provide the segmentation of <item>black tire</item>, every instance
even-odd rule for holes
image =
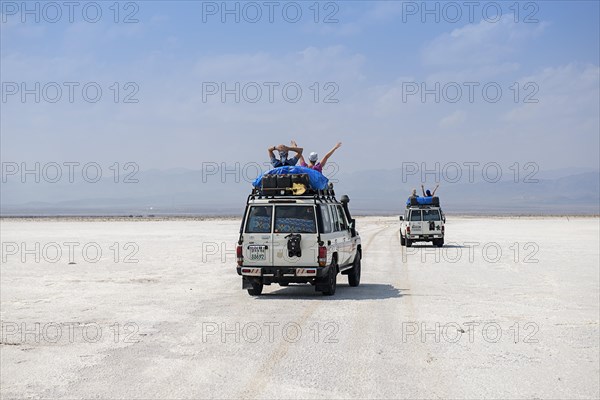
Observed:
[[[444,243],[444,239],[442,237],[441,239],[437,239],[434,243],[435,246],[439,247],[443,247]]]
[[[361,274],[361,255],[362,254],[358,253],[357,254],[354,261],[354,265],[350,272],[349,271],[348,278],[349,286],[354,287],[355,287],[359,286],[360,282]]]
[[[329,271],[327,278],[327,287],[322,293],[326,296],[331,296],[335,294],[337,285],[337,267],[334,260],[334,263],[330,266]]]
[[[403,237],[401,231],[400,233],[400,242],[401,246],[404,246],[405,244],[405,238]]]
[[[407,238],[405,240],[406,247],[412,247],[412,240]]]
[[[261,295],[263,288],[263,284],[261,283],[256,283],[252,282],[252,289],[248,289],[248,291],[249,295],[253,296],[257,296]]]

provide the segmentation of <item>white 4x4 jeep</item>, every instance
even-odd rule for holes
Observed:
[[[416,199],[408,202],[404,216],[399,217],[401,222],[400,233],[401,246],[411,247],[413,243],[419,241],[432,242],[434,246],[442,247],[444,243],[445,227],[445,217],[443,212],[439,205],[439,200],[436,196],[427,204],[419,204]]]
[[[266,195],[256,188],[248,199],[241,226],[237,249],[237,273],[242,276],[242,288],[247,290],[250,295],[261,295],[264,285],[275,283],[284,286],[294,283],[310,283],[325,295],[333,295],[336,290],[338,272],[348,276],[349,286],[359,286],[361,271],[361,240],[348,209],[349,197],[343,196],[341,202],[336,199],[332,189],[314,192],[304,195],[281,194],[273,195]]]

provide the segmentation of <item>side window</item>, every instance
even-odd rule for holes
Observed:
[[[346,230],[348,229],[348,225],[346,219],[344,211],[342,207],[342,206],[337,205],[339,206],[336,206],[337,211],[339,220],[340,222],[340,230]]]
[[[331,233],[332,231],[332,220],[330,215],[329,208],[327,205],[321,205],[319,208],[321,213],[322,225],[322,233]]]
[[[421,210],[412,210],[410,216],[410,221],[422,221],[422,215]]]
[[[331,206],[331,208],[330,208],[333,225],[333,231],[340,231],[340,223],[338,217],[337,210],[336,212],[335,206]]]
[[[272,210],[272,206],[252,206],[250,209],[247,221],[245,232],[248,233],[270,233],[271,231]]]

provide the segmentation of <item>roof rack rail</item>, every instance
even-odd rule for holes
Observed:
[[[291,190],[283,189],[266,189],[254,188],[249,196],[248,200],[265,199],[294,199],[323,200],[336,201],[334,189],[314,190],[311,189],[302,194],[295,195]]]

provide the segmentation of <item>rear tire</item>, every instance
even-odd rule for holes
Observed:
[[[405,240],[406,247],[412,247],[412,240],[407,238]]]
[[[322,293],[326,296],[331,296],[335,294],[337,285],[337,265],[333,262],[329,269],[329,272],[327,278],[327,287]]]
[[[439,247],[443,247],[444,243],[444,239],[442,238],[443,239],[438,239],[434,240],[433,245]]]
[[[400,242],[401,246],[404,246],[405,244],[405,240],[404,235],[403,237],[401,231],[400,234]]]
[[[348,275],[348,280],[349,284],[351,287],[355,287],[359,286],[360,282],[361,274],[361,253],[357,252],[354,262],[354,265]]]
[[[256,283],[252,282],[252,289],[248,289],[248,291],[249,295],[253,296],[257,296],[261,295],[263,288],[263,284],[261,283]]]

